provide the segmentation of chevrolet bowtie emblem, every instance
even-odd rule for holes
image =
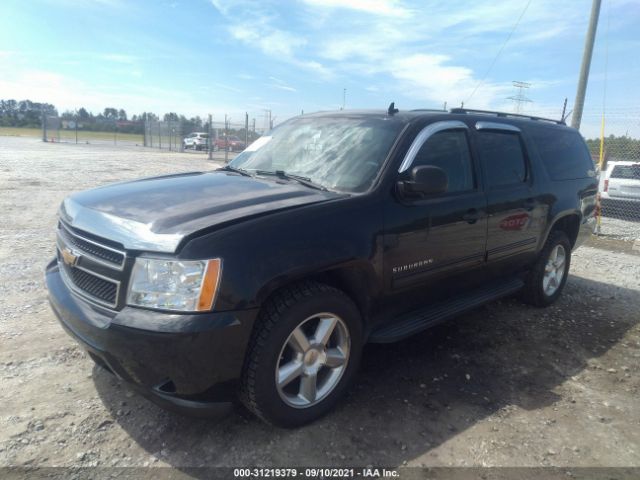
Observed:
[[[61,249],[61,255],[64,262],[66,264],[70,266],[75,266],[78,262],[80,255],[69,248],[65,247]]]

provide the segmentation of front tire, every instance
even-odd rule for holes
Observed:
[[[571,256],[571,244],[565,233],[561,231],[552,231],[549,236],[534,266],[528,275],[521,296],[523,302],[540,307],[545,307],[555,302],[560,295],[566,283],[570,266]]]
[[[290,428],[300,426],[315,420],[333,408],[350,384],[357,370],[362,350],[362,327],[359,312],[355,305],[342,291],[321,283],[308,281],[284,288],[266,303],[260,314],[251,339],[243,371],[241,398],[246,407],[261,419],[273,425]]]

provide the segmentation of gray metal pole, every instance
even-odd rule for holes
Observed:
[[[210,113],[208,116],[208,160],[212,160],[213,147],[212,130],[212,116]]]
[[[589,73],[595,39],[596,32],[601,3],[601,0],[593,0],[592,5],[589,25],[585,42],[579,80],[572,119],[571,126],[577,129],[580,128]]]
[[[229,137],[229,130],[227,114],[225,114],[225,164],[228,163],[229,145],[228,137]]]
[[[249,126],[249,119],[248,114],[249,113],[245,112],[245,148],[248,146],[249,142],[249,134],[248,130]]]

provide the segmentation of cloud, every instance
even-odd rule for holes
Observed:
[[[457,106],[467,99],[478,82],[469,68],[451,64],[451,59],[444,55],[415,54],[413,55],[392,60],[389,65],[388,73],[401,83],[401,88],[413,97],[440,104],[446,101],[453,106]],[[496,96],[506,93],[507,85],[488,84],[484,88],[484,96],[475,99],[474,108],[487,108]]]
[[[210,0],[212,4],[225,19],[228,24],[227,29],[233,38],[251,48],[258,48],[263,54],[280,62],[284,62],[328,79],[332,74],[331,70],[317,60],[302,59],[301,50],[309,44],[305,35],[281,28],[276,25],[278,17],[273,13],[273,9],[267,10],[262,2],[251,0],[244,0],[224,2],[220,0]]]
[[[202,101],[202,93],[193,90],[183,91],[174,89],[168,90],[145,85],[119,84],[116,89],[111,85],[103,85],[83,81],[76,78],[45,70],[28,70],[17,72],[12,68],[6,68],[0,64],[0,90],[5,98],[23,99],[54,104],[61,111],[84,107],[93,112],[101,112],[106,106],[124,107],[130,114],[151,111],[161,114],[172,111],[183,113],[187,115],[204,115],[211,113],[218,117],[227,113],[234,115],[244,115],[237,106],[222,104],[216,101],[216,108],[207,107]]]
[[[270,56],[278,56],[287,59],[293,58],[295,49],[307,43],[304,39],[288,32],[273,28],[264,34],[256,25],[250,24],[237,24],[228,28],[234,38],[250,45],[256,45],[266,54]]]
[[[399,1],[393,0],[302,0],[307,4],[317,8],[342,9],[355,10],[361,12],[365,12],[370,14],[396,17],[407,17],[411,15],[411,10],[403,7]]]
[[[269,80],[271,80],[271,83],[267,84],[266,85],[270,87],[286,91],[293,92],[297,92],[297,89],[289,85],[283,80],[280,79],[270,75]]]

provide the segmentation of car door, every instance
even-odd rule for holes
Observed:
[[[534,187],[534,171],[521,130],[516,126],[504,123],[479,121],[474,127],[475,144],[481,161],[487,195],[488,228],[487,237],[487,259],[490,274],[505,274],[517,269],[531,260],[535,254],[539,240],[544,228],[548,207]]]
[[[418,133],[397,171],[397,181],[409,180],[413,168],[420,165],[432,165],[442,168],[448,176],[448,187],[445,193],[423,198],[406,198],[396,189],[386,208],[385,225],[384,278],[394,302],[399,303],[395,294],[407,291],[409,299],[412,293],[416,294],[417,303],[424,303],[448,294],[452,286],[459,292],[464,286],[479,282],[485,254],[487,223],[485,196],[481,188],[477,162],[472,155],[469,143],[469,129],[465,123],[458,121],[440,121],[428,125]],[[408,309],[412,305],[410,301],[400,303]]]

